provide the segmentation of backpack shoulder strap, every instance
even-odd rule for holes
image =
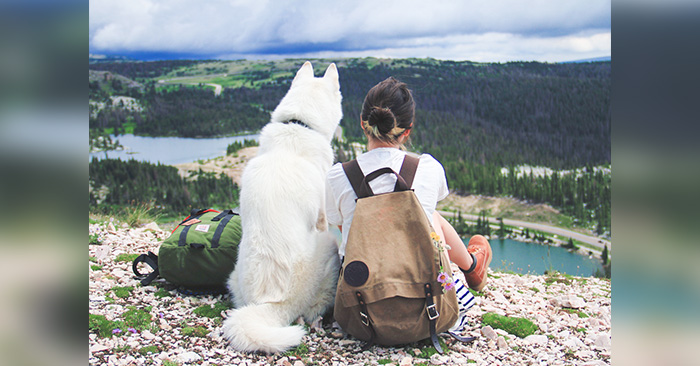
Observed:
[[[405,154],[404,160],[400,169],[399,175],[404,179],[409,189],[411,188],[420,159],[420,157],[412,154]],[[399,190],[398,186],[399,182],[398,181],[395,187],[395,191]]]
[[[343,169],[350,182],[353,189],[358,198],[361,196],[360,188],[365,177],[356,159],[351,160],[342,164]]]

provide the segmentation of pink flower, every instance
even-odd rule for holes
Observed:
[[[441,272],[438,274],[437,281],[440,283],[444,283],[448,280],[448,276],[447,273],[443,272]]]
[[[455,287],[455,283],[453,282],[449,282],[444,284],[444,291],[448,291],[454,288]]]

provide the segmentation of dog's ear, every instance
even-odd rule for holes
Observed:
[[[309,61],[306,61],[298,71],[293,81],[294,81],[301,78],[312,78],[314,77],[314,73],[312,65]]]
[[[326,70],[324,75],[324,79],[330,80],[333,84],[338,86],[339,88],[339,76],[337,68],[335,64],[336,63],[331,63]]]

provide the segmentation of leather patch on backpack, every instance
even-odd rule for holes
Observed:
[[[344,272],[344,278],[345,282],[352,286],[356,287],[361,286],[367,282],[369,275],[369,270],[367,266],[364,262],[358,261],[353,261],[346,266]]]

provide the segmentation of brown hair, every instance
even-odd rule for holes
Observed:
[[[368,135],[383,141],[393,143],[397,142],[400,135],[412,128],[415,116],[415,104],[411,92],[405,83],[399,81],[392,77],[389,77],[371,88],[364,99],[361,115],[362,127]]]

